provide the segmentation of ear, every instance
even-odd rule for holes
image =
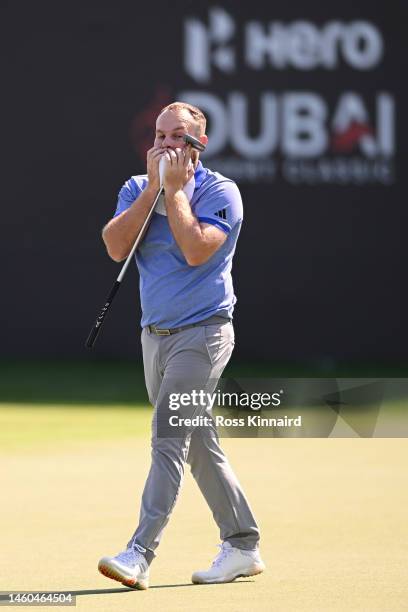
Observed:
[[[205,135],[200,136],[199,139],[202,144],[207,145],[208,143],[208,136],[204,134]]]

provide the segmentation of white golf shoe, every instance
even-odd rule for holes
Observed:
[[[220,545],[221,549],[209,570],[198,571],[193,573],[192,578],[192,582],[196,584],[226,583],[234,580],[239,577],[247,577],[259,574],[264,571],[265,566],[260,557],[258,550],[252,551],[245,550],[232,547],[230,543],[227,541]]]
[[[145,557],[140,553],[132,549],[128,549],[113,557],[104,557],[99,561],[98,570],[105,576],[114,580],[118,581],[127,586],[142,590],[148,589],[149,583],[149,568]]]

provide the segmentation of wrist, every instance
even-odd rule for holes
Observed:
[[[155,186],[155,185],[149,182],[148,182],[144,191],[149,195],[147,196],[156,197],[158,189],[159,189],[159,185]]]
[[[170,198],[174,198],[179,192],[184,193],[183,191],[183,187],[181,186],[176,186],[173,185],[169,186],[165,186],[165,192],[166,196]]]

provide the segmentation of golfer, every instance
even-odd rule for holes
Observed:
[[[165,156],[163,179],[164,194],[158,203],[149,228],[136,254],[136,260],[140,276],[142,343],[145,379],[149,398],[153,408],[151,465],[142,496],[139,523],[125,550],[113,557],[101,558],[98,567],[101,573],[126,585],[141,589],[148,588],[149,568],[179,493],[187,462],[220,530],[221,549],[209,570],[193,572],[193,583],[212,583],[229,582],[240,576],[252,576],[263,572],[264,566],[259,554],[259,530],[243,491],[220,446],[217,433],[212,423],[198,427],[191,424],[195,417],[209,414],[205,406],[187,402],[169,416],[169,397],[176,398],[187,389],[213,391],[231,355],[234,344],[232,317],[235,302],[231,274],[232,260],[243,217],[241,196],[234,181],[204,167],[199,160],[199,153],[183,140],[187,133],[207,144],[205,115],[197,108],[182,102],[175,102],[162,109],[157,119],[154,146],[147,152],[147,174],[131,177],[120,191],[115,215],[103,230],[103,240],[112,259],[119,261],[126,259],[160,188],[159,161]]]

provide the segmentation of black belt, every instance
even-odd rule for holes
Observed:
[[[159,336],[169,336],[190,328],[214,324],[220,324],[229,322],[231,319],[217,315],[214,315],[206,319],[192,324],[188,324],[180,327],[167,329],[159,328],[153,325],[149,325],[144,329],[147,329],[149,333],[153,333]]]

